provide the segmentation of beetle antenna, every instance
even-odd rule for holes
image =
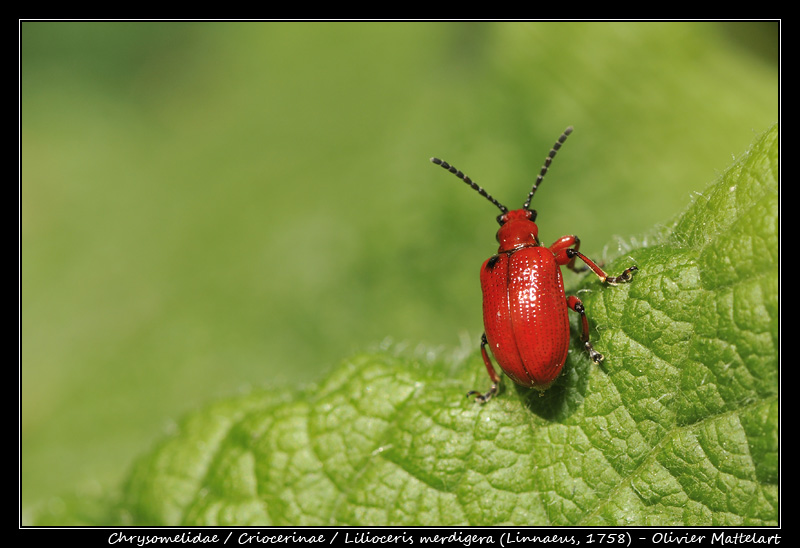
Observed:
[[[523,209],[528,209],[534,194],[538,188],[547,172],[553,159],[561,147],[573,130],[572,126],[568,126],[552,147],[528,196],[526,201],[523,206]]]
[[[437,158],[431,158],[430,161],[437,165],[438,165],[452,173],[491,202],[500,209],[503,214],[507,213],[509,210],[468,177],[462,172],[453,166],[442,160]]]

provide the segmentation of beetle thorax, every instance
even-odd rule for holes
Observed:
[[[503,223],[497,233],[496,237],[500,245],[499,252],[505,252],[524,247],[536,246],[540,245],[538,239],[538,228],[536,224],[532,219],[535,218],[535,213],[526,209],[521,209],[508,212],[501,216],[499,220]]]

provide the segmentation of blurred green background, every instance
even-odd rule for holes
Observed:
[[[190,408],[258,385],[279,391],[313,382],[348,354],[391,340],[417,348],[475,349],[482,328],[478,268],[494,252],[497,209],[427,159],[436,155],[456,165],[509,207],[520,207],[551,145],[567,124],[576,126],[534,201],[542,237],[548,244],[563,234],[578,233],[590,257],[612,257],[678,212],[779,116],[779,27],[773,23],[397,23],[25,22],[21,23],[21,496],[24,511],[36,503],[55,504],[60,493],[107,491],[122,479],[130,463]]]

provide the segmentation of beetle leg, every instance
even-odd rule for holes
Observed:
[[[551,251],[555,256],[558,264],[566,267],[575,272],[580,273],[590,269],[587,263],[578,268],[575,264],[577,257],[575,256],[570,257],[567,252],[570,248],[578,251],[580,247],[580,239],[575,235],[567,235],[561,237],[549,247]]]
[[[567,307],[580,314],[581,320],[581,339],[592,360],[596,363],[601,362],[605,357],[594,349],[589,338],[589,328],[588,321],[583,304],[577,296],[567,296]]]
[[[631,281],[632,277],[632,272],[639,269],[634,265],[624,270],[622,274],[618,276],[608,276],[599,265],[578,251],[577,248],[568,248],[564,250],[564,255],[568,258],[570,263],[574,262],[576,258],[580,258],[602,281],[611,285],[615,285]],[[559,260],[558,254],[555,259]]]
[[[475,399],[482,404],[488,402],[497,393],[501,379],[493,367],[490,359],[486,350],[488,343],[485,333],[483,333],[481,341],[481,354],[489,375],[492,381],[492,385],[488,392],[483,394],[478,391],[474,390],[467,393],[468,397],[474,394],[478,394]]]

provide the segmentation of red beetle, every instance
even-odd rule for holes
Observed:
[[[483,263],[480,276],[483,295],[484,334],[481,343],[482,356],[492,383],[488,392],[469,391],[468,395],[477,394],[476,400],[484,404],[497,393],[501,378],[495,370],[486,350],[487,344],[504,372],[519,385],[544,391],[557,379],[564,365],[568,351],[570,331],[568,309],[575,310],[581,317],[581,339],[592,360],[598,364],[604,356],[593,349],[589,339],[589,327],[583,304],[576,296],[566,296],[560,267],[565,266],[577,272],[589,268],[604,282],[613,285],[631,280],[631,273],[638,268],[632,265],[619,276],[610,277],[594,262],[578,251],[581,242],[576,235],[563,236],[548,248],[542,247],[538,237],[537,212],[529,209],[532,198],[557,152],[573,130],[569,126],[553,146],[522,208],[511,212],[455,167],[437,158],[431,158],[432,162],[450,171],[499,208],[502,213],[497,218],[500,228],[497,233],[499,252]],[[575,267],[577,257],[587,265],[580,269]]]

